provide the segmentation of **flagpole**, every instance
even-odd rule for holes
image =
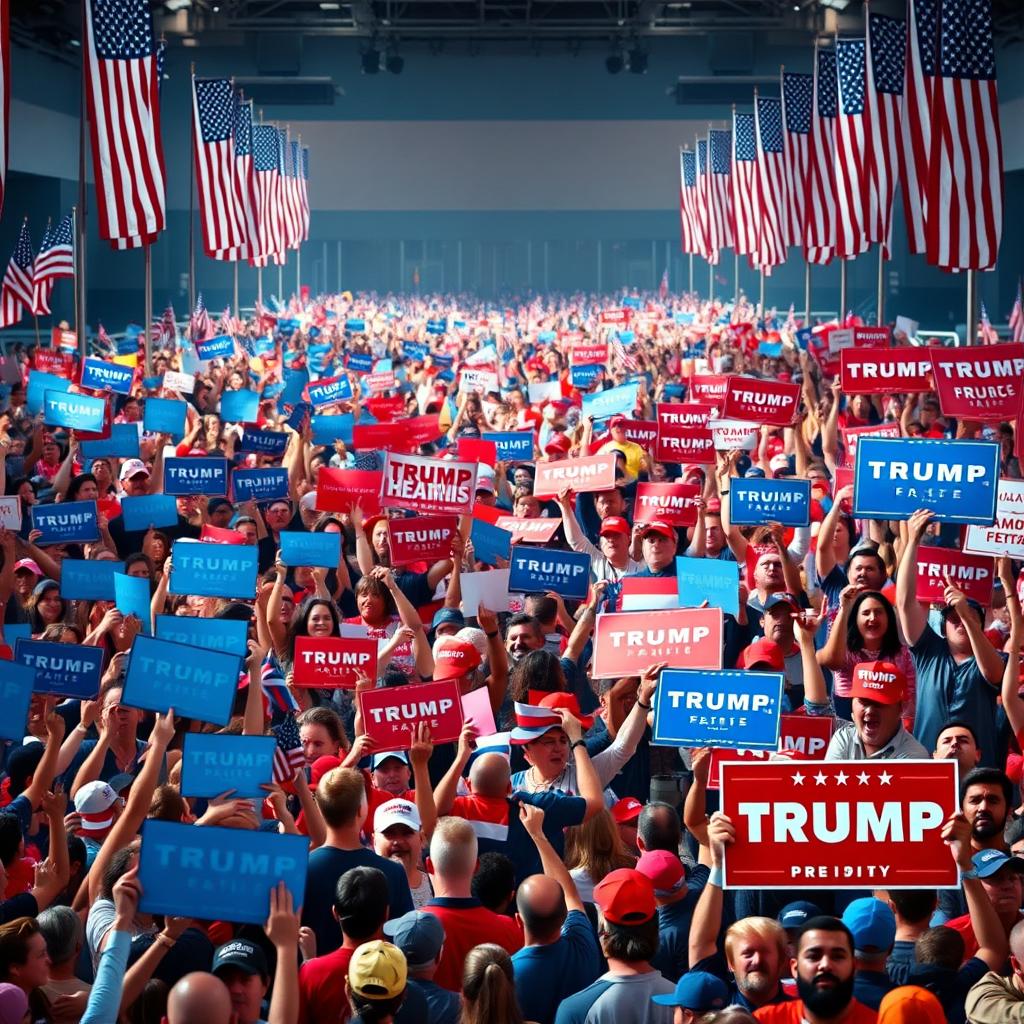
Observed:
[[[87,108],[86,98],[88,85],[86,14],[86,6],[83,2],[81,12],[81,68],[79,130],[78,211],[75,219],[76,263],[76,326],[80,356],[84,359],[87,353],[86,330],[87,305],[86,276],[87,188],[86,184]]]
[[[694,288],[694,258],[692,252],[689,255],[689,267],[688,290],[692,295]]]
[[[878,245],[877,291],[877,322],[878,326],[882,326],[885,321],[885,304],[884,271],[885,258],[884,253],[885,246],[881,241]]]
[[[765,312],[765,272],[763,266],[760,270],[760,294],[759,299],[760,311],[760,315],[763,320]]]
[[[195,162],[194,158],[195,144],[195,114],[193,109],[190,119],[190,148],[188,157],[189,163],[189,215],[188,236],[189,258],[189,307],[190,313],[195,310],[196,294],[196,277],[194,223],[194,192]],[[195,92],[195,62],[191,66],[193,105]]]
[[[233,294],[234,314],[236,319],[240,319],[239,304],[239,270],[238,261],[235,260],[233,266]]]
[[[708,268],[709,274],[709,301],[713,301],[714,281],[714,265],[709,262]]]
[[[82,331],[78,275],[79,244],[78,231],[77,207],[73,205],[71,210],[72,224],[73,265],[75,269],[74,292],[74,321],[76,333],[81,344]]]
[[[976,343],[977,337],[976,323],[977,317],[976,271],[971,269],[967,271],[966,283],[967,287],[965,345],[972,345]]]
[[[33,314],[36,344],[37,348],[41,348],[41,344],[39,326],[38,314]]]
[[[805,308],[805,327],[810,326],[811,314],[811,266],[810,261],[805,258],[804,302]]]
[[[151,375],[152,359],[152,265],[151,245],[147,243],[143,246],[144,258],[144,275],[145,281],[144,294],[144,372],[147,377]]]
[[[847,260],[844,258],[840,260],[840,294],[838,319],[841,324],[846,317],[847,295]]]
[[[739,306],[740,291],[739,270],[739,252],[734,250],[734,308]]]

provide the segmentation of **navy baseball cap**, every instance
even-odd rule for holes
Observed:
[[[795,901],[785,906],[780,912],[777,919],[785,930],[795,930],[801,928],[809,919],[822,915],[821,909],[809,901]]]
[[[441,921],[431,913],[413,910],[398,918],[385,922],[383,929],[384,935],[393,941],[405,956],[410,970],[427,967],[434,963],[440,953],[445,940],[445,932]]]
[[[744,476],[746,478],[764,478],[766,474],[763,469],[757,466],[752,466],[745,471]]]
[[[465,619],[463,614],[459,609],[442,607],[436,611],[433,617],[430,629],[435,631],[442,625],[450,624],[460,628],[465,627]]]
[[[252,942],[242,939],[236,939],[219,947],[215,952],[211,968],[211,973],[215,974],[223,967],[235,967],[250,975],[259,975],[265,978],[269,976],[269,972],[266,957],[261,947]]]
[[[991,876],[1008,864],[1018,871],[1024,872],[1024,859],[1014,855],[1010,855],[1001,850],[995,849],[985,849],[974,854],[972,858],[973,867],[979,878],[986,878]]]
[[[729,1003],[729,990],[722,980],[709,972],[699,971],[692,971],[683,975],[677,983],[673,993],[651,997],[651,1001],[658,1005],[682,1008],[697,1012],[704,1013],[724,1008]]]

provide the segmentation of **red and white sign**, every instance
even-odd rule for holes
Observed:
[[[425,513],[452,514],[470,513],[475,499],[477,464],[395,453],[389,451],[386,456],[380,503],[382,508],[401,508]]]
[[[626,612],[673,609],[681,607],[676,577],[657,577],[627,576],[622,578],[619,609]]]
[[[718,451],[732,451],[736,450],[751,451],[757,446],[759,435],[759,429],[748,422],[718,419],[710,422],[709,427],[711,431],[714,449]]]
[[[627,420],[623,426],[627,440],[644,448],[651,454],[656,446],[658,429],[656,422],[644,420]]]
[[[918,601],[942,603],[946,585],[945,576],[947,572],[955,584],[969,598],[984,606],[991,604],[995,571],[993,559],[987,556],[973,555],[954,549],[930,546],[918,548],[916,594]]]
[[[323,467],[318,471],[316,493],[316,507],[318,511],[329,512],[350,512],[353,502],[359,503],[364,516],[374,515],[380,511],[379,497],[383,478],[381,471],[363,470],[346,470]]]
[[[460,394],[485,394],[499,391],[500,387],[497,373],[489,368],[467,368],[460,370],[459,386],[458,390]]]
[[[611,490],[615,485],[615,453],[604,454],[548,463],[542,462],[537,463],[533,494],[538,497],[558,495],[565,487],[571,487],[578,492],[597,492]]]
[[[401,415],[405,407],[405,398],[401,395],[393,396],[379,396],[366,399],[364,404],[372,416],[381,421],[390,421],[395,417]]]
[[[655,452],[655,461],[684,464],[713,464],[715,460],[715,452],[711,430],[705,427],[683,427],[664,424],[660,424]]]
[[[438,416],[434,414],[428,414],[400,421],[406,432],[406,443],[410,446],[415,447],[432,442],[438,439],[444,432],[439,425]]]
[[[32,358],[33,368],[66,379],[70,379],[73,367],[73,360],[71,356],[63,352],[36,348]]]
[[[1024,482],[1015,480],[999,479],[995,524],[991,526],[968,525],[963,549],[969,553],[996,557],[1005,556],[1020,560],[1024,558]]]
[[[396,386],[395,372],[391,370],[368,374],[361,378],[364,389],[370,393],[380,392],[392,389]]]
[[[301,636],[295,638],[292,684],[300,687],[337,688],[354,689],[360,672],[375,680],[377,672],[378,640],[371,638],[345,637],[319,637]]]
[[[51,347],[55,349],[60,349],[66,352],[75,352],[78,348],[78,342],[77,333],[72,330],[53,327],[51,330]]]
[[[457,444],[457,454],[460,460],[470,462],[479,462],[494,467],[497,460],[497,450],[495,442],[477,438],[459,438]]]
[[[657,404],[656,411],[656,419],[659,426],[665,425],[683,427],[708,427],[711,414],[717,408],[711,404],[694,402],[686,403],[668,403],[662,402]]]
[[[863,326],[854,326],[854,344],[856,348],[879,349],[888,349],[890,344],[890,334],[888,326]]]
[[[793,422],[797,412],[800,395],[800,385],[784,381],[756,379],[744,376],[729,377],[722,414],[726,418],[771,425],[786,426]]]
[[[854,346],[855,342],[854,330],[851,328],[835,328],[828,332],[827,342],[830,353],[836,354]]]
[[[956,349],[938,348],[929,350],[939,404],[944,415],[974,420],[1015,419],[1020,412],[1024,395],[1024,343],[1009,343]]]
[[[592,678],[619,678],[639,675],[652,664],[663,662],[670,668],[721,669],[723,618],[721,608],[708,608],[634,613],[607,613],[596,616]]]
[[[899,423],[884,423],[882,424],[860,427],[844,428],[843,437],[847,462],[852,464],[855,458],[857,441],[861,436],[898,438],[903,436]]]
[[[374,753],[407,749],[411,744],[414,730],[421,721],[430,728],[432,741],[435,745],[458,740],[463,724],[463,714],[458,679],[425,684],[375,688],[358,693],[358,699],[364,730],[374,742]]]
[[[606,343],[593,344],[577,343],[572,345],[570,352],[571,365],[577,366],[586,365],[602,365],[607,362],[608,354],[608,347]]]
[[[352,447],[358,451],[368,451],[381,450],[392,451],[405,448],[409,444],[408,435],[404,425],[406,421],[398,421],[389,423],[363,424],[357,424],[353,426],[353,440]]]
[[[630,311],[625,308],[600,311],[599,320],[601,324],[624,325],[628,323],[630,316]]]
[[[675,526],[692,526],[696,524],[697,516],[697,501],[702,491],[698,485],[682,483],[655,483],[641,482],[637,484],[633,509],[633,514],[635,522],[647,522],[657,519]]]
[[[513,545],[521,542],[530,543],[548,543],[561,525],[561,518],[522,518],[506,515],[498,515],[493,524],[511,533]]]
[[[199,541],[204,542],[222,544],[246,544],[247,540],[245,536],[237,531],[231,529],[218,527],[208,524],[204,524],[201,530]]]
[[[725,375],[695,374],[690,377],[688,394],[694,401],[711,403],[720,411],[724,403],[729,377]]]
[[[725,887],[736,889],[858,889],[959,888],[959,870],[940,832],[945,821],[959,810],[955,761],[872,760],[866,761],[723,763],[721,767],[721,806],[736,828],[736,842],[726,847]]]
[[[392,565],[405,565],[423,561],[432,562],[450,558],[452,537],[457,529],[458,520],[456,516],[442,516],[420,516],[409,518],[389,520],[389,542]]]
[[[915,348],[877,349],[854,349],[844,350],[841,354],[840,373],[843,392],[847,394],[872,394],[919,393],[931,390],[930,376],[932,371],[931,360],[927,351]]]

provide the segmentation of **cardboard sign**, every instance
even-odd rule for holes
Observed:
[[[676,582],[673,577],[654,577],[626,576],[620,582],[620,599],[616,610],[633,612],[676,608],[680,607]]]
[[[67,353],[36,348],[32,356],[32,368],[58,376],[70,378],[73,362],[72,357]],[[54,349],[58,348],[57,344],[53,344]],[[17,379],[21,381],[20,372]]]
[[[191,616],[157,615],[155,634],[157,638],[194,647],[223,652],[243,657],[248,653],[247,643],[249,626],[247,621],[238,619],[202,618]]]
[[[1024,343],[1009,343],[952,349],[936,348],[929,349],[935,385],[942,413],[947,416],[976,420],[1014,420],[1020,412],[1024,395]]]
[[[280,542],[280,557],[286,566],[306,566],[330,568],[337,568],[341,555],[341,534],[334,532],[282,531],[279,536]]]
[[[878,326],[860,325],[853,328],[855,347],[865,349],[888,349],[890,342],[890,336],[889,329],[886,325]]]
[[[60,593],[65,600],[114,600],[114,580],[115,574],[124,572],[125,563],[121,561],[64,559],[61,564]]]
[[[99,694],[104,650],[99,647],[53,642],[48,642],[19,638],[14,645],[14,663],[32,668],[35,673],[33,692],[57,695],[83,700],[91,700]]]
[[[228,494],[228,464],[226,458],[214,457],[169,457],[164,460],[164,493],[172,495],[202,495],[222,497]]]
[[[353,427],[352,436],[352,447],[357,450],[365,451],[380,450],[392,451],[409,447],[408,436],[404,421],[393,423],[358,424]]]
[[[968,598],[986,607],[991,605],[995,570],[994,562],[991,557],[968,554],[960,550],[933,546],[920,546],[918,550],[916,593],[917,600],[924,602],[944,603],[945,575],[949,575],[956,586],[963,591]]]
[[[752,451],[757,447],[759,439],[759,431],[757,427],[743,421],[723,420],[714,420],[709,425],[715,451],[732,451],[737,450]]]
[[[656,409],[656,420],[659,428],[663,425],[678,427],[693,427],[708,428],[711,414],[716,410],[713,405],[705,403],[674,403],[658,402]]]
[[[590,579],[591,558],[590,553],[558,550],[529,546],[515,546],[512,550],[510,564],[509,591],[525,593],[544,593],[552,591],[567,599],[584,599],[587,595]]]
[[[575,492],[597,492],[611,490],[615,485],[615,454],[611,452],[600,455],[595,455],[549,463],[537,463],[533,494],[537,497],[546,497],[555,496],[567,487],[572,487]]]
[[[196,341],[195,348],[199,359],[205,361],[220,358],[229,358],[235,354],[235,341],[231,335],[221,335],[202,341]]]
[[[193,395],[195,388],[195,375],[169,370],[164,372],[163,381],[163,387],[168,390],[175,390],[182,394]]]
[[[199,538],[200,542],[207,543],[239,545],[246,544],[247,540],[245,535],[235,530],[215,526],[205,522],[201,528]]]
[[[426,684],[377,688],[359,692],[358,701],[365,733],[374,741],[374,753],[408,749],[414,730],[421,721],[430,728],[432,741],[435,745],[457,741],[463,725],[463,716],[458,679]]]
[[[247,424],[254,423],[258,420],[259,396],[257,392],[247,389],[229,390],[222,392],[220,400],[220,415],[223,422],[230,423],[238,423]]]
[[[311,417],[310,422],[313,444],[333,447],[338,440],[342,441],[347,444],[353,444],[354,420],[351,413],[336,415],[316,415]]]
[[[0,739],[22,741],[25,737],[29,708],[33,693],[35,670],[25,665],[12,662],[5,662],[3,672],[0,672],[0,698],[4,711],[0,718]]]
[[[509,609],[509,586],[510,570],[506,568],[484,571],[463,573],[460,578],[462,594],[462,606],[464,614],[468,616],[477,616],[480,605],[494,612],[503,612]]]
[[[736,478],[731,483],[729,510],[730,521],[736,525],[762,525],[769,522],[775,522],[794,527],[808,526],[810,521],[810,481],[800,479]]]
[[[15,533],[21,530],[22,523],[22,514],[20,497],[16,495],[0,497],[0,526]]]
[[[919,322],[904,316],[898,315],[895,319],[895,332],[904,334],[908,338],[916,338],[919,327]]]
[[[549,401],[558,401],[562,396],[560,381],[546,381],[544,382],[531,382],[527,385],[528,389],[528,397],[530,405],[540,405]]]
[[[873,438],[859,440],[855,468],[854,515],[859,518],[906,520],[919,508],[932,509],[939,521],[992,525],[995,518],[1001,447],[993,442]]]
[[[476,438],[459,438],[457,444],[457,456],[461,461],[470,462],[477,462],[494,467],[497,460],[497,447],[492,441]]]
[[[121,498],[122,523],[126,531],[147,530],[153,528],[176,526],[178,522],[177,502],[174,496],[161,493],[136,497],[125,496]]]
[[[92,357],[87,357],[83,360],[80,378],[81,386],[92,390],[103,391],[107,390],[121,394],[130,394],[135,372],[133,368],[111,363]]]
[[[38,370],[30,370],[26,384],[25,407],[30,414],[35,415],[43,410],[44,399],[47,391],[62,392],[68,392],[71,386],[70,380],[56,375]]]
[[[638,420],[628,420],[622,425],[627,440],[644,448],[649,454],[653,454],[657,442],[658,428],[654,421]]]
[[[827,336],[828,351],[834,355],[853,347],[855,343],[855,337],[853,328],[837,328],[830,329]]]
[[[619,386],[583,396],[582,405],[582,416],[592,416],[595,421],[603,420],[615,415],[631,416],[637,406],[639,386],[635,381]]]
[[[231,479],[234,496],[237,502],[253,501],[258,502],[289,498],[288,469],[276,467],[234,470]]]
[[[603,365],[575,365],[570,367],[570,381],[573,386],[584,390],[591,388],[598,379],[602,377],[605,369]]]
[[[185,540],[175,540],[172,547],[172,570],[169,586],[170,593],[233,598],[251,600],[255,596],[259,551],[256,545],[229,545],[197,543]]]
[[[351,383],[346,374],[308,384],[307,395],[310,403],[316,410],[343,401],[347,401],[353,398]]]
[[[627,676],[639,676],[651,664],[662,662],[673,668],[721,669],[723,613],[719,608],[700,608],[643,613],[606,613],[597,615],[594,636],[594,652],[591,672],[592,678],[621,678]]]
[[[149,819],[143,825],[138,875],[143,891],[138,908],[146,913],[255,924],[265,923],[270,908],[270,892],[280,881],[284,881],[297,908],[304,899],[308,862],[309,840],[306,836],[216,827],[206,827]]]
[[[482,368],[472,368],[465,367],[460,371],[458,394],[484,394],[500,391],[500,386],[497,373],[490,369]]]
[[[99,535],[96,500],[40,505],[33,505],[31,511],[33,528],[40,531],[43,535],[35,542],[40,546],[69,543],[86,543],[98,540]]]
[[[608,357],[608,343],[574,343],[570,350],[570,362],[572,366],[604,365]]]
[[[966,552],[997,557],[1005,555],[1018,560],[1024,559],[1024,481],[1001,479],[998,484],[996,516],[994,524],[987,526],[968,526],[964,546]]]
[[[820,761],[824,759],[832,735],[833,721],[829,715],[783,714],[781,718],[779,745],[776,752],[805,761]],[[749,761],[769,761],[775,756],[772,752],[764,750],[724,749],[714,748],[711,754],[708,790],[719,790],[721,764],[726,762]]]
[[[525,543],[547,544],[562,525],[560,518],[545,518],[527,519],[506,515],[502,515],[497,518],[495,526],[510,533],[512,544]]]
[[[288,442],[288,436],[285,432],[266,431],[246,428],[243,433],[239,446],[239,452],[249,452],[276,457],[284,456]]]
[[[380,511],[379,497],[383,480],[383,472],[370,470],[346,470],[323,467],[318,472],[316,495],[316,507],[318,511],[329,512],[350,512],[353,502],[359,503],[364,516],[371,516]]]
[[[458,528],[458,519],[454,516],[419,516],[405,519],[392,519],[388,521],[390,555],[392,565],[406,565],[421,561],[432,562],[448,559],[451,555],[452,538]]]
[[[843,392],[847,394],[872,394],[917,393],[930,391],[931,360],[927,351],[915,348],[899,348],[890,350],[853,348],[842,351],[840,369]]]
[[[293,674],[293,685],[306,687],[354,689],[358,680],[357,671],[361,670],[371,679],[377,679],[378,640],[371,638],[332,637],[296,637],[294,647]]]
[[[216,734],[186,733],[181,764],[181,792],[183,796],[211,799],[232,790],[232,798],[262,800],[267,794],[262,786],[272,783],[274,753],[276,745],[275,736],[251,736]]]
[[[173,707],[177,716],[195,718],[221,727],[228,723],[238,683],[241,661],[236,655],[192,647],[139,634],[135,639],[129,655],[121,702],[128,706],[164,712]]]
[[[778,426],[789,426],[796,418],[800,397],[800,385],[792,382],[758,379],[742,376],[730,376],[728,381],[722,414],[725,418]]]
[[[365,390],[371,393],[376,393],[392,389],[396,386],[396,381],[394,371],[388,371],[378,372],[367,374],[362,378],[361,383]]]
[[[629,322],[630,312],[626,309],[620,308],[618,309],[604,310],[599,313],[599,322],[602,324],[625,325]]]
[[[956,761],[871,760],[842,762],[814,762],[722,763],[721,768],[721,805],[736,827],[736,842],[726,849],[725,887],[737,889],[867,889],[959,888],[959,872],[940,831],[945,821],[959,810]]]
[[[785,680],[783,674],[732,670],[718,672],[679,670],[666,670],[661,673],[654,698],[653,745],[736,748],[758,750],[776,750],[779,741],[780,713]]]
[[[861,427],[847,428],[843,430],[843,441],[846,452],[847,462],[851,463],[855,460],[856,450],[858,439],[865,436],[898,438],[902,436],[901,426],[897,423],[885,423]]]
[[[482,439],[495,444],[497,461],[510,462],[532,461],[534,456],[534,437],[532,431],[522,432],[486,432],[482,433]]]
[[[512,534],[507,530],[499,527],[485,520],[474,518],[471,525],[470,539],[473,549],[473,556],[475,560],[492,566],[496,565],[499,558],[507,561],[511,556]]]
[[[395,453],[389,451],[386,456],[380,503],[381,508],[401,508],[425,513],[446,514],[465,514],[470,512],[475,499],[477,464]]]
[[[180,439],[184,436],[186,423],[187,405],[183,400],[150,397],[145,400],[143,414],[143,429],[148,433],[169,435],[175,439]]]
[[[648,522],[652,520],[660,520],[674,526],[692,526],[696,524],[701,489],[698,485],[682,483],[655,483],[639,482],[636,487],[633,509],[633,517],[636,522]]]
[[[681,464],[709,465],[715,463],[715,450],[712,434],[710,428],[692,427],[684,427],[660,424],[654,456],[656,461]]]
[[[106,405],[105,399],[59,391],[46,391],[44,395],[43,408],[44,424],[80,431],[101,433],[105,423]]]
[[[739,567],[736,562],[718,559],[677,556],[676,561],[677,570],[675,579],[679,606],[685,607],[698,607],[707,599],[709,607],[721,609],[724,613],[737,615],[739,610]]]
[[[708,403],[714,405],[720,412],[723,406],[730,376],[724,375],[693,374],[689,379],[688,395],[695,401]]]
[[[81,457],[86,464],[97,458],[138,458],[140,453],[139,446],[139,428],[137,423],[127,423],[123,424],[113,423],[111,428],[109,437],[97,440],[83,440],[80,445]]]
[[[124,573],[119,573],[114,575],[115,606],[125,617],[134,616],[139,620],[142,632],[147,634],[151,632],[150,580],[146,577],[131,576]]]

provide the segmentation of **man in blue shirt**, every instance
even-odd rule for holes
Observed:
[[[436,984],[433,979],[445,940],[444,926],[434,914],[417,910],[385,923],[382,932],[401,950],[407,961],[409,987],[419,989],[426,999],[428,1014],[425,1024],[457,1024],[460,1011],[460,1000],[458,995]]]
[[[675,528],[662,520],[652,520],[644,524],[640,532],[641,548],[644,568],[629,575],[639,577],[676,577],[676,556],[678,548],[678,535]]]

